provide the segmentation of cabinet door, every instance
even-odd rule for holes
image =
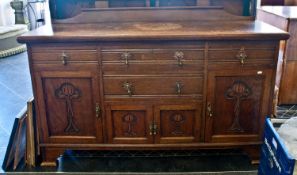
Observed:
[[[207,142],[235,142],[258,141],[261,139],[262,131],[264,123],[264,117],[271,113],[271,102],[273,93],[272,88],[274,84],[272,77],[273,70],[227,70],[225,71],[213,71],[209,72],[208,81],[208,89],[206,109],[206,129],[205,133]]]
[[[191,104],[169,105],[160,105],[155,107],[155,120],[157,127],[157,131],[155,137],[155,143],[186,143],[199,142],[201,133],[200,131],[201,129],[200,124],[201,126],[201,103]]]
[[[153,143],[153,137],[150,133],[150,127],[149,127],[153,120],[152,107],[143,105],[128,104],[130,105],[122,104],[107,104],[106,107],[107,120],[108,138],[108,142],[111,143],[134,144]]]
[[[35,76],[37,99],[37,103],[39,114],[38,119],[41,132],[41,142],[56,143],[89,143],[102,142],[102,118],[100,108],[99,84],[98,81],[97,66],[93,66],[87,71],[46,71],[36,72]]]

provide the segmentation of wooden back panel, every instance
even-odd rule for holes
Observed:
[[[228,13],[224,11],[223,7],[213,6],[209,6],[205,7],[176,7],[142,8],[115,8],[89,9],[85,9],[78,15],[72,18],[67,19],[63,20],[54,20],[53,23],[90,23],[113,22],[133,22],[137,21],[146,22],[179,21],[194,21],[217,20],[227,20],[225,21],[234,20],[242,20],[253,19],[250,17],[246,17],[233,15]]]

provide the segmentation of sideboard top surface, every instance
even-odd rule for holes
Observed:
[[[79,15],[69,19],[60,21],[53,21],[53,24],[49,24],[19,37],[18,41],[23,43],[38,42],[64,42],[68,41],[75,42],[102,41],[116,41],[139,40],[202,40],[233,39],[256,40],[272,40],[287,39],[290,34],[265,23],[248,18],[231,15],[227,13],[222,9],[217,7],[211,8],[193,8],[177,9],[173,8],[167,9],[149,9],[143,10],[138,8],[130,10],[125,9],[109,10],[87,10]]]
[[[258,39],[288,39],[289,34],[268,24],[258,21],[251,21],[221,22],[217,21],[213,22],[203,21],[197,22],[188,22],[184,23],[180,22],[170,22],[166,23],[162,22],[148,22],[111,23],[93,24],[61,24],[53,27],[51,26],[44,26],[34,31],[29,32],[18,38],[18,41],[24,43],[43,41],[51,42],[68,41],[114,41],[137,40],[199,40],[234,39],[245,39],[249,40]]]

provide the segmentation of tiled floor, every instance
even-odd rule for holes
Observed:
[[[297,105],[284,105],[282,106],[278,106],[277,109],[277,118],[288,118],[297,116]]]
[[[22,109],[26,107],[26,103],[31,96],[32,98],[32,89],[30,76],[28,62],[27,57],[27,53],[26,52],[10,57],[0,59],[0,165],[2,165],[6,149],[13,124],[15,118]]]

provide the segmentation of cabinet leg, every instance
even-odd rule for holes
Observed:
[[[57,166],[57,158],[61,155],[63,154],[64,150],[65,149],[57,148],[42,148],[41,151],[41,164],[39,165],[44,166]]]
[[[243,147],[243,151],[248,154],[249,157],[251,161],[251,164],[259,164],[260,156],[260,151],[261,145],[251,145],[249,146]]]

